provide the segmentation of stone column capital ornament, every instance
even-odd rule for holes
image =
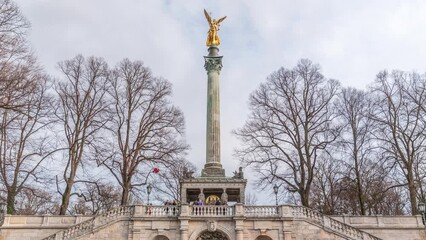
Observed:
[[[205,62],[204,66],[207,72],[214,71],[220,73],[221,70],[223,65],[222,64],[222,56],[216,57],[210,57],[206,56],[208,57],[203,57],[205,58]]]

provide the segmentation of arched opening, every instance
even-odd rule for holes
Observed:
[[[267,236],[259,236],[254,240],[271,240],[273,239]]]
[[[222,233],[224,232],[216,231],[212,232],[208,231],[204,232],[196,239],[199,240],[229,240],[229,239],[226,234]]]
[[[155,237],[154,240],[169,240],[169,238],[163,235],[159,235]]]

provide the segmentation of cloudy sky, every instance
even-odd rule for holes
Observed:
[[[415,70],[421,72],[426,71],[426,1],[417,0],[345,1],[303,1],[278,0],[270,1],[238,0],[83,0],[16,0],[19,6],[32,25],[29,37],[35,52],[48,73],[54,76],[60,76],[56,67],[58,61],[69,59],[78,54],[103,57],[112,65],[124,58],[142,61],[153,70],[154,75],[166,78],[173,84],[173,102],[183,110],[186,120],[186,137],[191,149],[187,158],[201,170],[205,162],[205,139],[207,76],[203,67],[204,63],[203,56],[207,54],[205,43],[208,26],[203,14],[204,7],[216,18],[227,16],[219,33],[221,39],[220,52],[224,57],[221,78],[221,112],[222,162],[229,176],[240,165],[232,154],[238,143],[231,131],[242,126],[248,115],[248,97],[268,75],[282,66],[292,68],[300,58],[308,58],[321,65],[323,74],[328,78],[338,79],[344,86],[364,88],[373,81],[379,71],[385,69]]]

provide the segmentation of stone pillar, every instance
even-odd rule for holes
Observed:
[[[187,189],[182,187],[181,188],[181,203],[189,203],[187,199]]]
[[[208,80],[207,105],[207,118],[206,141],[206,163],[202,173],[202,177],[217,176],[225,176],[225,172],[222,168],[220,156],[220,111],[219,88],[220,73],[222,66],[222,56],[218,56],[219,49],[215,46],[210,46],[208,50],[209,52],[208,56],[205,56],[205,64],[204,66],[207,72]]]
[[[235,209],[234,215],[235,215],[233,219],[234,219],[235,223],[235,239],[238,240],[244,240],[244,218],[245,220],[244,213],[244,205],[241,203],[236,203],[234,206],[234,211]]]
[[[189,230],[190,209],[189,205],[185,203],[181,204],[181,210],[179,218],[178,218],[180,222],[180,240],[188,240],[189,238],[188,232]]]
[[[235,230],[236,232],[236,240],[244,240],[243,230],[241,229],[237,229]]]
[[[182,229],[180,230],[181,232],[180,240],[188,240],[189,239],[188,236],[188,230],[186,229],[184,230]]]
[[[240,188],[240,194],[239,192],[240,196],[239,197],[240,203],[245,204],[245,186],[244,186]]]
[[[244,205],[240,203],[237,203],[234,205],[235,211],[234,213],[236,217],[243,217],[244,215]]]
[[[180,219],[180,240],[188,240],[189,238],[189,233],[188,235],[189,229],[189,220],[187,219]]]

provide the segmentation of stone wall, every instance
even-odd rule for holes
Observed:
[[[95,231],[94,232],[87,235],[83,235],[82,237],[77,239],[84,240],[110,240],[115,239],[119,240],[123,239],[129,239],[129,231],[128,233],[129,225],[130,221],[117,221],[119,222],[114,222],[106,226],[107,227],[100,228]],[[138,239],[140,238],[135,238]]]
[[[426,229],[422,222],[421,216],[332,216],[332,218],[358,228],[374,235],[380,238],[385,239],[393,239],[422,240],[426,240]]]
[[[56,232],[66,229],[71,226],[92,218],[92,216],[62,216],[42,215],[36,216],[14,215],[5,215],[4,223],[1,228],[1,232],[0,239],[3,240],[16,240],[38,240],[48,236]]]

